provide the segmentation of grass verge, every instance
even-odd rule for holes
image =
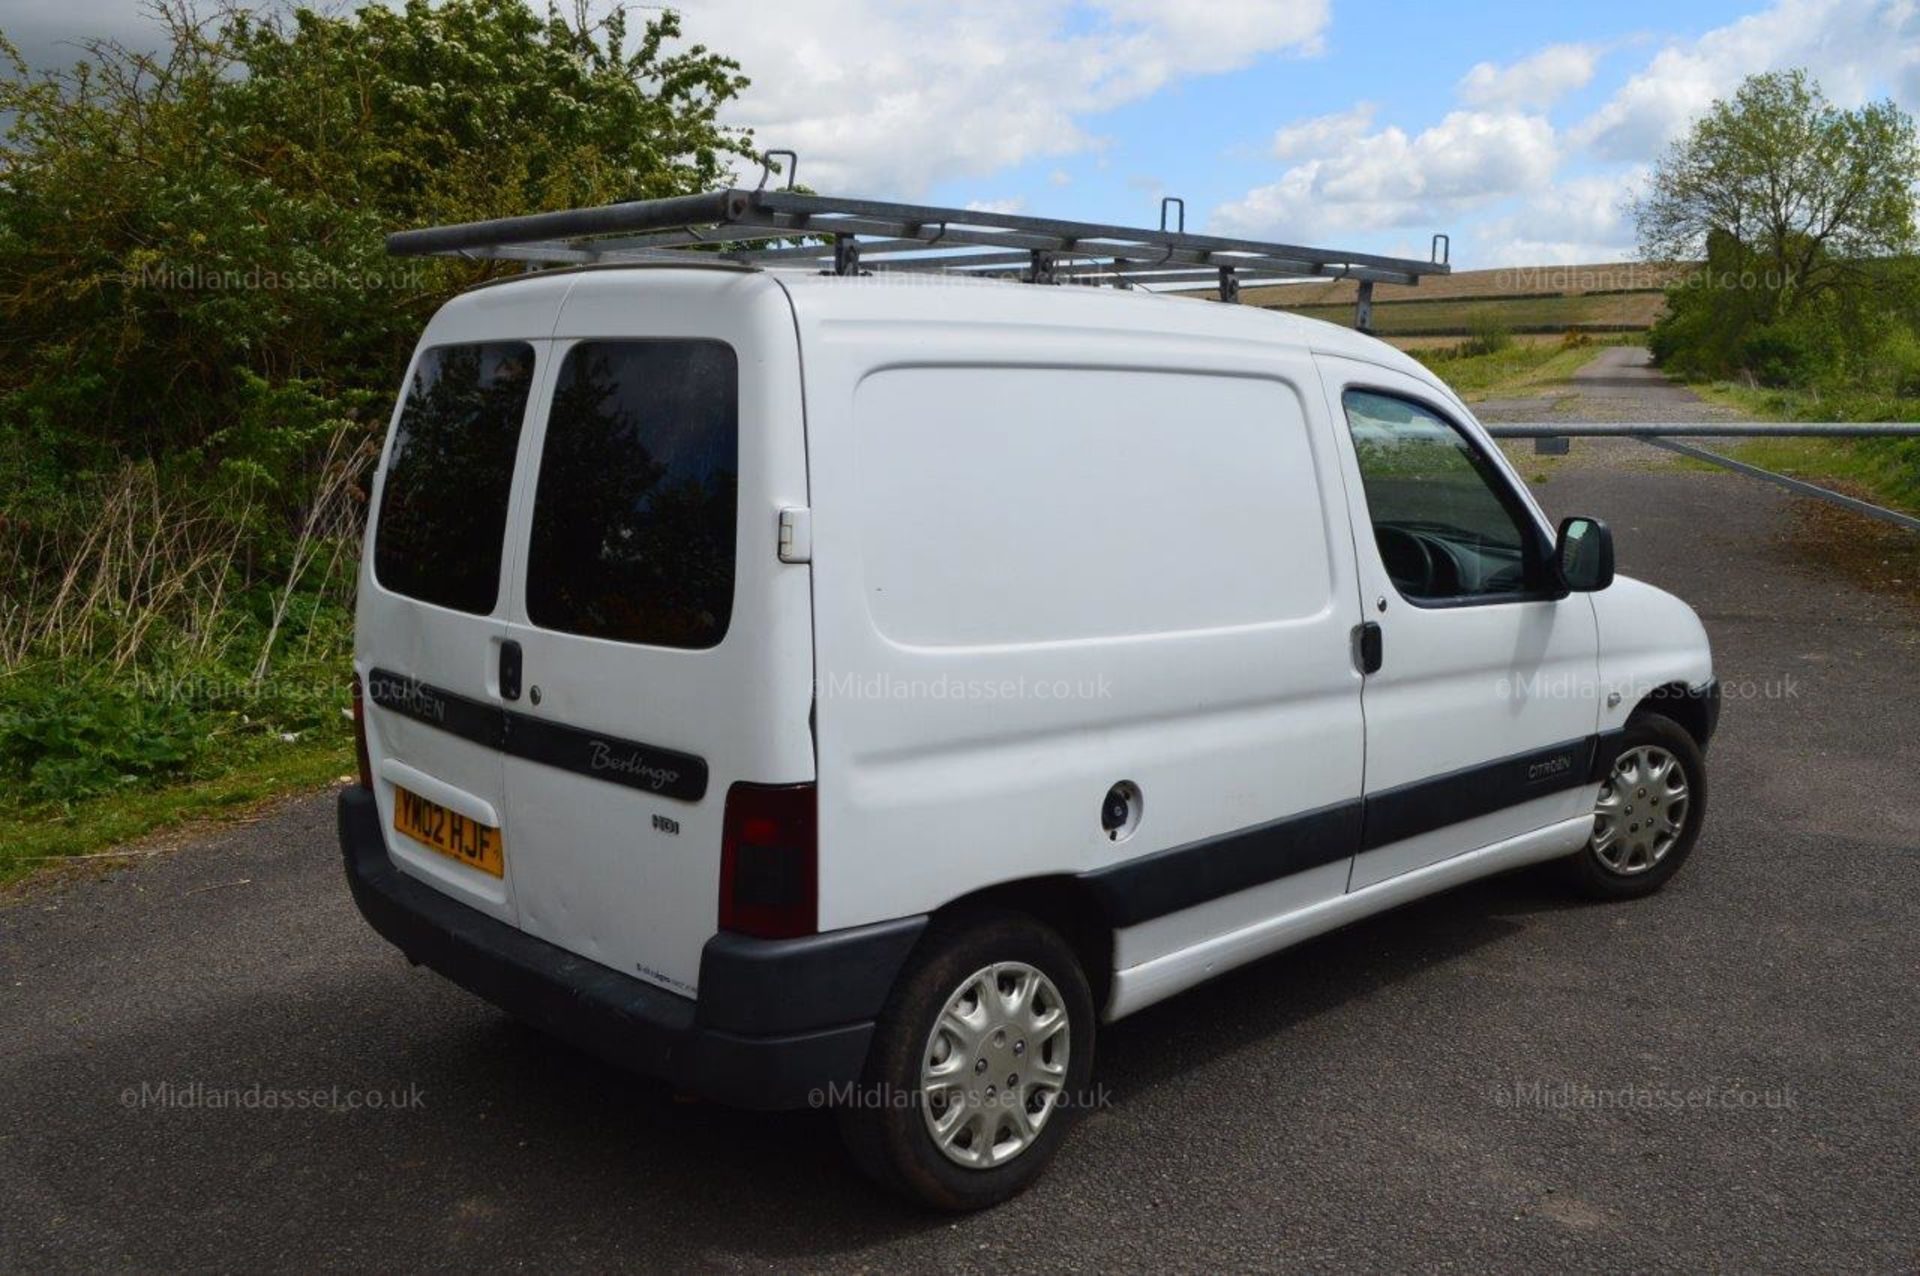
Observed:
[[[1824,486],[1873,503],[1920,515],[1920,440],[1849,440],[1798,438],[1726,441],[1717,449],[1736,459]],[[1793,502],[1789,542],[1824,570],[1836,570],[1860,587],[1905,598],[1911,604],[1920,606],[1920,537],[1905,529],[1812,499]],[[1920,419],[1920,401],[1910,398],[1861,396],[1848,398],[1719,382],[1695,384],[1692,388],[1704,398],[1759,420],[1840,420],[1879,421]],[[1685,457],[1683,464],[1719,470]]]
[[[1543,385],[1565,381],[1594,358],[1599,349],[1606,345],[1637,344],[1633,338],[1624,337],[1614,341],[1584,341],[1571,344],[1532,344],[1516,342],[1489,354],[1460,355],[1449,349],[1409,351],[1469,402],[1494,398],[1521,397]]]
[[[327,786],[353,770],[352,744],[330,739],[293,744],[254,756],[224,773],[156,789],[146,789],[72,801],[0,808],[0,888],[9,885],[47,866],[81,857],[100,856],[124,844],[193,821],[231,817],[264,800]]]
[[[1722,451],[1735,459],[1809,481],[1836,483],[1851,495],[1910,513],[1920,513],[1920,464],[1914,463],[1920,439],[1892,446],[1877,441],[1807,438],[1728,441]],[[1732,408],[1756,420],[1782,421],[1840,420],[1870,422],[1920,419],[1920,400],[1890,397],[1838,398],[1791,390],[1756,389],[1726,381],[1693,385],[1700,397]]]

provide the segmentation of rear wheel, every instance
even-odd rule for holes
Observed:
[[[1595,802],[1593,828],[1587,846],[1567,861],[1575,887],[1595,899],[1637,898],[1655,892],[1678,871],[1697,839],[1706,810],[1706,777],[1703,754],[1689,733],[1673,720],[1651,713],[1634,716],[1613,748],[1614,755]]]
[[[839,1112],[843,1133],[856,1161],[877,1180],[921,1203],[956,1212],[991,1206],[1020,1192],[1040,1174],[1064,1137],[1091,1069],[1096,1018],[1088,982],[1072,950],[1052,929],[1021,913],[985,912],[940,919],[928,933],[878,1021],[862,1091]]]

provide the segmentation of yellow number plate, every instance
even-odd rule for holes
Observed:
[[[501,831],[459,814],[396,785],[393,823],[397,831],[450,858],[496,877],[504,875],[504,849]]]

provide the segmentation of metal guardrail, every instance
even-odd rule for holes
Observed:
[[[1920,437],[1920,423],[1864,423],[1842,422],[1792,423],[1724,422],[1489,422],[1482,425],[1496,439],[1534,439],[1537,454],[1566,455],[1573,438],[1617,437],[1632,438],[1693,459],[1704,461],[1870,517],[1920,533],[1920,518],[1680,441],[1674,436],[1750,438],[1793,437],[1858,438]]]
[[[1707,437],[1920,437],[1920,423],[1868,423],[1834,422],[1804,423],[1714,422],[1632,422],[1610,423],[1567,422],[1482,422],[1494,437],[1520,438],[1627,437],[1643,439],[1674,436]]]

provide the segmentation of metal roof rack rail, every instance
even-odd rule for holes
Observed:
[[[761,266],[810,267],[840,275],[901,271],[1016,278],[1035,283],[1107,284],[1167,291],[1207,291],[1234,302],[1243,284],[1306,279],[1353,279],[1359,284],[1356,326],[1368,329],[1374,282],[1416,286],[1423,276],[1450,273],[1437,235],[1431,260],[1423,260],[1185,232],[1183,200],[1164,198],[1157,230],[1004,213],[827,196],[792,189],[797,155],[771,150],[763,158],[760,186],[412,230],[388,236],[391,255],[516,260],[537,267],[706,259]],[[767,189],[775,154],[787,159],[785,188]]]

